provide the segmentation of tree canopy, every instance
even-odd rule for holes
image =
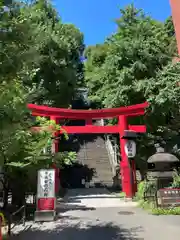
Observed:
[[[1,58],[2,62],[1,67],[1,80],[5,77],[9,79],[10,75],[14,78],[17,73],[20,75],[24,85],[34,90],[34,94],[31,95],[31,102],[35,102],[45,104],[61,107],[68,107],[71,102],[74,90],[83,80],[83,68],[80,57],[84,47],[83,42],[83,34],[72,24],[64,24],[50,2],[45,0],[41,0],[37,1],[33,1],[29,4],[25,3],[15,3],[10,5],[8,9],[3,11],[1,25],[3,31],[2,35],[3,41],[1,44]]]
[[[180,96],[179,85],[180,63],[172,64],[172,58],[177,54],[176,50],[174,30],[171,17],[164,22],[160,22],[144,14],[142,10],[136,9],[132,4],[126,8],[120,10],[121,17],[115,21],[118,27],[117,32],[107,38],[103,44],[88,47],[85,52],[87,59],[85,66],[85,75],[86,83],[89,89],[91,100],[97,102],[99,107],[117,107],[137,104],[147,101],[151,104],[146,115],[145,121],[148,128],[148,134],[146,139],[141,142],[141,147],[147,150],[139,152],[141,156],[147,158],[150,153],[152,154],[152,148],[155,142],[163,140],[164,144],[169,145],[171,139],[179,134],[179,124],[177,123],[179,119],[179,104]],[[143,121],[138,119],[139,123]],[[133,121],[133,118],[128,121]],[[149,146],[149,152],[147,149]]]
[[[151,18],[145,15],[142,10],[135,9],[133,6],[128,6],[125,10],[121,10],[121,17],[116,20],[118,27],[118,31],[107,39],[104,44],[93,46],[88,48],[85,53],[88,58],[86,65],[86,77],[87,85],[90,89],[90,93],[93,99],[99,99],[103,106],[108,107],[114,107],[121,106],[143,102],[146,97],[142,96],[135,92],[136,87],[134,86],[145,79],[149,79],[155,77],[158,70],[160,70],[170,62],[174,53],[168,46],[174,41],[173,37],[169,36],[166,25]]]
[[[14,155],[23,149],[19,145],[24,137],[23,133],[30,137],[30,128],[34,123],[31,118],[27,108],[27,103],[46,104],[61,107],[69,107],[74,95],[75,90],[83,81],[83,69],[80,57],[83,50],[83,35],[74,25],[62,23],[61,19],[50,1],[41,0],[28,3],[15,1],[9,2],[5,8],[1,3],[0,8],[1,13],[0,22],[1,35],[0,50],[0,114],[1,126],[0,133],[1,137],[0,142],[0,155],[9,154]],[[28,143],[27,138],[23,139]]]
[[[27,170],[30,166],[39,167],[46,167],[52,164],[52,161],[60,165],[64,162],[68,164],[76,158],[74,153],[55,154],[43,154],[43,149],[52,143],[53,132],[45,130],[40,132],[33,132],[31,128],[38,122],[33,118],[27,108],[28,103],[46,104],[51,106],[62,107],[69,107],[75,93],[75,89],[83,83],[83,66],[81,62],[80,57],[84,47],[82,33],[72,24],[64,24],[50,1],[42,0],[25,2],[15,1],[1,1],[0,4],[0,124],[0,165],[4,167],[4,188],[8,189],[10,180],[15,172],[15,177],[22,172],[22,177],[27,175]],[[53,126],[58,127],[51,121],[43,119],[39,119],[39,123],[41,127]],[[23,190],[23,185],[26,181],[22,179],[17,188]],[[16,183],[13,179],[10,183]]]

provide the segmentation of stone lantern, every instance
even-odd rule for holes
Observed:
[[[156,153],[150,157],[149,158],[147,162],[148,162],[148,179],[155,180],[156,180],[158,189],[166,187],[168,187],[171,183],[173,179],[173,171],[178,168],[179,159],[176,156],[169,153],[164,152],[164,149],[159,147],[158,147]]]

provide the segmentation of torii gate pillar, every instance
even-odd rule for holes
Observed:
[[[135,161],[134,159],[130,162],[125,152],[125,145],[127,141],[127,139],[123,138],[124,132],[127,130],[129,130],[128,120],[127,116],[121,115],[123,116],[119,116],[119,123],[118,121],[120,140],[120,154],[121,158],[120,165],[121,177],[122,191],[127,194],[126,195],[127,198],[133,198],[137,190],[136,172]]]
[[[58,194],[60,186],[60,178],[59,180],[60,169],[56,166],[57,165],[53,163],[52,166],[55,170],[55,193]],[[54,139],[53,143],[52,144],[52,153],[58,153],[59,151],[59,141],[58,139]],[[57,124],[59,123],[59,119],[55,118],[57,117],[51,116],[50,115],[50,119],[55,121],[56,125]],[[58,134],[58,132],[54,133],[54,134],[55,138]]]
[[[120,164],[121,178],[122,188],[123,192],[125,192],[127,197],[131,198],[133,194],[132,193],[132,187],[130,179],[131,179],[131,172],[129,164],[129,161],[127,156],[125,152],[125,145],[127,140],[122,138],[124,131],[128,129],[127,118],[124,116],[119,116],[119,125],[118,123],[120,130],[120,150],[121,159]]]

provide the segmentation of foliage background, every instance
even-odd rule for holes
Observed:
[[[147,135],[140,140],[139,139],[138,148],[137,162],[142,171],[146,168],[146,162],[148,157],[155,152],[155,143],[159,143],[167,149],[165,150],[178,154],[179,150],[179,103],[180,97],[179,84],[180,64],[171,62],[177,54],[175,36],[173,25],[171,17],[164,22],[159,22],[144,14],[143,10],[137,9],[131,4],[124,9],[120,10],[121,17],[116,20],[118,28],[117,32],[107,38],[103,44],[88,47],[85,51],[85,55],[87,58],[85,65],[85,79],[90,95],[91,100],[96,102],[97,107],[117,107],[131,105],[148,101],[150,105],[145,118],[130,118],[129,123],[145,123],[147,127]],[[115,124],[116,119],[108,123]]]

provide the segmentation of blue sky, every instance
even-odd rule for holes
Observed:
[[[116,25],[113,21],[120,16],[118,6],[122,8],[123,7],[133,2],[130,0],[72,0],[54,0],[54,5],[58,11],[63,21],[63,22],[75,24],[84,34],[85,40],[86,45],[94,45],[92,44],[102,43],[107,36],[116,31]],[[167,18],[171,13],[170,9],[169,0],[134,0],[135,6],[139,8],[143,8],[146,13],[150,15],[159,20],[163,20]]]

